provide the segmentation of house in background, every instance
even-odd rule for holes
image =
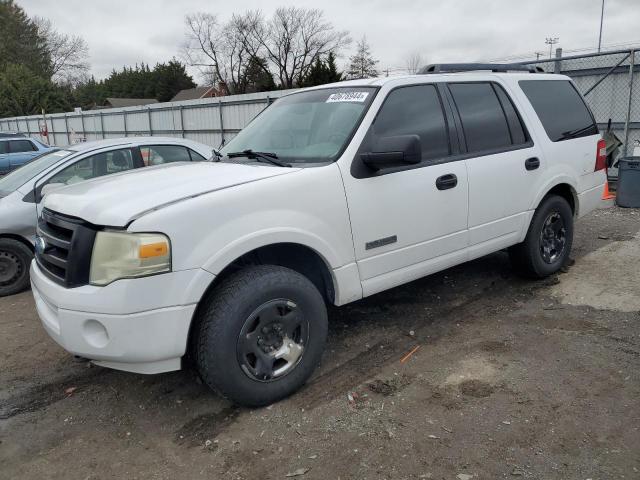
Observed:
[[[194,88],[181,90],[170,101],[172,102],[217,97],[229,95],[228,91],[225,84],[221,82],[217,87],[211,86],[199,86]]]

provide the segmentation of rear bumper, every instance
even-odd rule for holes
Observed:
[[[578,194],[578,208],[577,217],[581,217],[591,212],[592,211],[605,205],[602,199],[604,190],[605,182],[602,183]]]
[[[73,289],[67,289],[49,280],[33,261],[31,268],[32,289],[38,314],[46,331],[58,344],[71,353],[93,360],[97,364],[107,367],[141,373],[157,373],[181,369],[181,357],[185,354],[189,328],[198,302],[180,304],[171,292],[177,276],[186,283],[182,285],[182,292],[195,281],[204,283],[203,292],[214,277],[203,270],[193,270],[187,275],[182,271],[146,278],[125,281],[129,296],[122,296],[119,288],[85,286]],[[142,300],[146,283],[151,279],[157,289],[155,295]],[[96,306],[103,306],[110,303],[118,305],[109,309],[118,313],[93,311]],[[136,311],[145,302],[158,308]],[[138,298],[127,306],[127,299],[138,293]],[[133,313],[126,313],[127,308]]]

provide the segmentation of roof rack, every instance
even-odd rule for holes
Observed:
[[[434,64],[428,65],[419,71],[420,74],[444,73],[461,72],[487,70],[493,72],[507,72],[512,71],[534,73],[544,73],[544,71],[541,67],[537,66],[510,64],[473,63],[452,63],[448,64]]]

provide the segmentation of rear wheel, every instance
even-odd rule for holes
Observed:
[[[560,270],[568,261],[572,245],[573,235],[573,213],[569,204],[564,198],[556,195],[550,195],[544,199],[535,211],[524,242],[509,249],[510,258],[517,270],[530,277],[537,278],[543,278]]]
[[[323,297],[312,282],[298,272],[279,266],[263,265],[248,267],[230,276],[203,301],[197,318],[196,361],[199,372],[205,383],[232,401],[245,406],[257,406],[268,405],[289,395],[301,387],[314,371],[320,360],[327,334],[327,313]]]
[[[25,245],[19,241],[12,239],[2,238],[0,241],[0,297],[11,295],[19,292],[27,288],[29,284],[29,266],[33,256],[31,250]]]

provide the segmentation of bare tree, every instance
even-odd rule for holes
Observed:
[[[253,12],[252,21],[250,25],[253,45],[257,46],[274,69],[282,87],[289,88],[299,85],[317,59],[332,53],[336,53],[351,42],[347,32],[336,30],[330,22],[326,21],[322,10],[291,7],[281,7],[276,10],[272,18],[265,21],[259,12]]]
[[[87,61],[88,55],[88,47],[84,39],[78,36],[74,36],[61,33],[55,30],[51,21],[48,19],[40,17],[35,17],[34,21],[37,26],[40,36],[45,39],[46,48],[51,58],[51,70],[52,78],[56,83],[65,84],[76,84],[83,81],[88,77],[89,65]]]
[[[226,24],[220,23],[215,15],[204,13],[198,13],[191,15],[187,15],[185,21],[187,28],[186,41],[183,47],[183,52],[186,62],[191,66],[197,66],[210,84],[224,83],[230,93],[244,93],[246,86],[246,72],[255,54],[251,46],[247,24],[251,19],[236,15]]]
[[[423,65],[422,55],[418,52],[414,51],[406,56],[405,61],[406,70],[407,70],[409,74],[417,74]]]

